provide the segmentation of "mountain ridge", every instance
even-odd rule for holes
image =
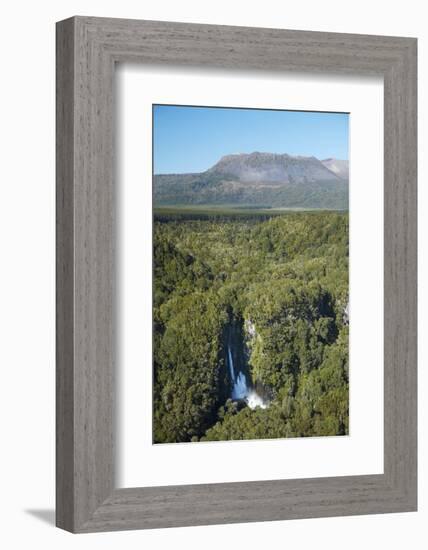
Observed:
[[[176,174],[156,174],[153,179],[155,205],[216,204],[257,205],[284,207],[300,207],[346,209],[348,202],[348,186],[347,161],[329,158],[322,161],[313,156],[295,156],[284,153],[269,153],[256,151],[251,153],[239,153],[222,156],[209,170],[198,173]]]

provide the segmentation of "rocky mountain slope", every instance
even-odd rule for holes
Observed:
[[[342,179],[347,180],[349,179],[349,160],[341,160],[332,158],[328,158],[321,161],[324,166],[335,174]]]

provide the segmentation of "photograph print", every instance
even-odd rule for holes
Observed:
[[[168,105],[153,105],[153,444],[337,436],[349,434],[349,260],[349,113]]]

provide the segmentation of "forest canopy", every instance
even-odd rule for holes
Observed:
[[[153,291],[154,367],[153,443],[344,435],[349,431],[348,322],[348,213],[327,211],[296,212],[243,209],[237,211],[169,208],[156,210],[154,220],[154,287]],[[260,406],[250,407],[248,401],[234,397],[233,388],[239,372],[244,373],[252,387],[260,396]]]

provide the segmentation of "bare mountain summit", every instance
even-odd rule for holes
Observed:
[[[286,154],[278,154],[254,152],[250,154],[244,154],[228,155],[221,158],[208,172],[234,178],[242,182],[255,182],[268,184],[275,183],[303,183],[319,181],[334,181],[338,179],[338,175],[327,167],[320,161],[314,157],[293,156]]]
[[[154,193],[155,205],[217,204],[299,208],[319,208],[348,209],[348,183],[344,168],[343,162],[332,159],[321,161],[314,157],[294,156],[282,154],[254,152],[249,154],[236,154],[224,156],[213,166],[204,172],[195,174],[166,174],[154,176]]]

